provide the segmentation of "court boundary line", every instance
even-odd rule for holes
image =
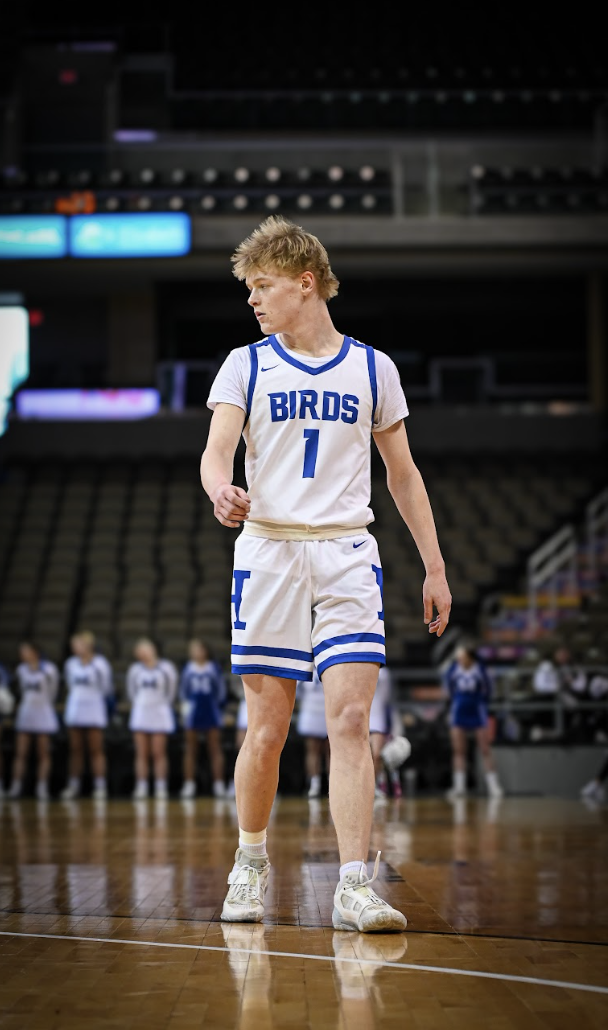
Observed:
[[[455,929],[435,930],[411,928],[408,924],[407,935],[418,935],[441,936],[477,940],[489,940],[533,942],[561,945],[575,945],[604,948],[608,947],[608,941],[588,941],[580,939],[527,936],[512,934],[478,933]],[[59,911],[43,912],[24,909],[0,908],[0,915],[16,915],[46,917],[85,919],[115,919],[122,920],[135,918],[132,913],[64,912]],[[260,924],[269,927],[296,927],[313,930],[329,928],[327,924],[294,922],[266,923]],[[212,925],[219,925],[223,922],[220,918],[198,919],[182,916],[172,916],[170,921],[178,923],[204,923]],[[167,917],[150,915],[145,917],[146,922],[159,921],[166,922]]]
[[[33,933],[0,930],[0,936],[7,937],[70,941],[89,943],[109,943],[147,947],[161,947],[190,950],[253,955],[265,954],[269,957],[286,958],[361,965],[380,965],[384,968],[438,973],[467,976],[540,986],[553,987],[608,995],[608,988],[598,985],[523,976],[514,974],[496,973],[478,970],[466,970],[457,968],[385,961],[379,962],[375,960],[288,952],[237,947],[202,945],[175,942],[147,941],[128,939],[85,937],[80,936]]]

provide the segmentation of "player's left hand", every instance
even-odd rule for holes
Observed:
[[[449,620],[452,600],[445,573],[433,572],[427,574],[423,587],[424,623],[429,626],[429,633],[436,633],[439,638],[446,628]],[[433,606],[437,610],[437,615],[433,620]]]

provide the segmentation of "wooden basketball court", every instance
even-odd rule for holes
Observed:
[[[150,801],[0,802],[0,1027],[4,1030],[55,1030],[59,1028],[181,1030],[193,1028],[421,1028],[508,1030],[605,1028],[608,1024],[608,811],[571,800],[544,798],[468,799],[456,804],[437,797],[393,800],[376,804],[373,849],[383,850],[377,891],[406,913],[409,923],[406,934],[366,936],[332,931],[332,899],[339,858],[327,802],[288,797],[276,800],[268,837],[273,870],[263,925],[221,924],[219,916],[238,835],[233,801]]]

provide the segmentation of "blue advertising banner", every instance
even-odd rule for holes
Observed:
[[[32,215],[30,216],[0,216],[0,259],[53,258],[61,258],[67,254],[67,230],[66,217],[59,215]]]
[[[149,214],[129,213],[123,214],[78,215],[69,218],[69,252],[72,257],[110,258],[179,256],[189,253],[191,246],[191,218],[185,213],[153,213]]]

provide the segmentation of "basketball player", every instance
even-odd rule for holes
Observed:
[[[502,797],[504,793],[495,770],[488,731],[488,705],[491,695],[491,682],[484,664],[479,660],[473,647],[461,644],[455,651],[455,655],[445,674],[445,685],[451,700],[450,715],[452,754],[452,787],[448,793],[448,799],[466,796],[466,758],[468,733],[474,732],[477,744],[481,751],[484,764],[488,793],[491,798]]]
[[[104,800],[107,796],[106,759],[104,748],[104,732],[108,722],[108,701],[114,694],[113,676],[111,667],[105,656],[97,653],[94,634],[88,631],[82,631],[73,635],[70,642],[73,654],[64,664],[64,678],[67,689],[67,698],[64,715],[64,722],[68,728],[69,750],[69,779],[66,787],[61,794],[61,799],[68,800],[79,797],[84,766],[84,749],[87,744],[94,778],[93,799]]]
[[[370,743],[374,765],[375,779],[375,798],[384,799],[389,793],[386,770],[382,756],[382,750],[390,735],[393,712],[392,685],[390,674],[386,666],[382,666],[379,671],[377,686],[372,701],[370,711]],[[398,768],[390,770],[392,796],[401,797],[402,793]]]
[[[136,784],[132,797],[137,800],[148,798],[150,767],[152,761],[154,777],[154,795],[156,799],[163,800],[168,798],[168,768],[167,745],[168,735],[175,731],[175,718],[173,708],[178,686],[178,670],[172,662],[160,658],[155,644],[147,638],[141,638],[136,644],[134,650],[135,661],[127,670],[127,694],[131,702],[129,728],[134,735],[135,751],[135,774]]]
[[[324,764],[328,773],[330,760],[325,712],[325,703],[322,683],[315,668],[312,680],[299,681],[296,688],[296,698],[299,704],[296,726],[297,733],[304,738],[306,772],[308,783],[308,798],[321,797],[322,774]]]
[[[247,704],[245,696],[240,698],[237,713],[235,727],[235,748],[237,756],[244,742],[247,729]],[[232,778],[227,789],[226,796],[230,798],[234,798],[236,793],[234,778]]]
[[[367,527],[373,518],[370,502],[371,434],[386,465],[390,492],[418,547],[427,572],[422,592],[424,617],[431,633],[442,634],[448,622],[451,598],[427,492],[409,449],[404,422],[408,410],[396,367],[387,355],[340,333],[333,325],[327,303],[339,289],[325,249],[315,236],[281,217],[271,216],[238,246],[232,257],[234,275],[247,286],[249,303],[265,338],[229,353],[212,386],[207,403],[213,411],[207,444],[201,460],[201,481],[221,525],[242,529],[235,546],[232,600],[232,671],[242,676],[247,700],[248,730],[234,770],[240,839],[221,917],[227,921],[261,921],[270,868],[265,835],[277,786],[280,755],[290,726],[297,680],[311,679],[315,664],[323,683],[331,754],[330,805],[340,853],[340,875],[334,896],[333,927],[357,931],[404,930],[407,918],[373,892],[367,870],[374,797],[374,772],[369,740],[369,712],[380,668],[385,662],[382,572],[377,544]],[[245,440],[247,490],[232,484],[234,456],[242,433]]]
[[[196,794],[196,768],[199,734],[205,733],[213,780],[212,790],[214,797],[224,797],[226,793],[224,778],[224,758],[221,739],[222,709],[228,699],[224,677],[218,663],[211,661],[207,646],[200,639],[193,639],[189,645],[189,659],[180,676],[179,695],[185,711],[184,725],[185,739],[184,761],[183,765],[184,783],[180,794],[180,798],[193,798]]]
[[[50,739],[59,730],[59,722],[54,706],[57,697],[59,682],[59,670],[55,664],[41,658],[40,649],[30,642],[22,642],[19,651],[21,661],[16,670],[16,677],[21,697],[15,719],[16,747],[9,798],[21,797],[31,744],[35,737],[37,762],[36,785],[36,797],[40,800],[48,800],[51,765]]]

